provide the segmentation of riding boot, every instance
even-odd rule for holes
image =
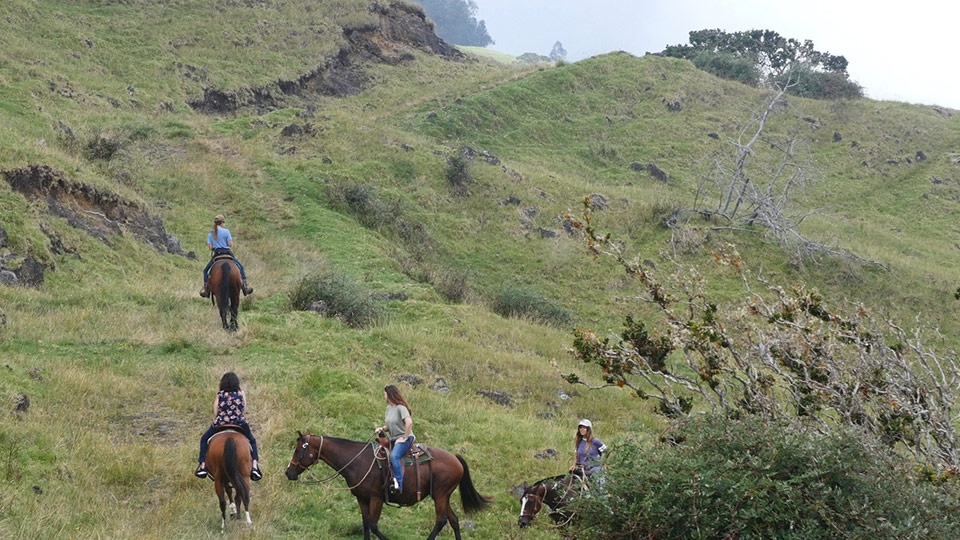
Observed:
[[[245,295],[249,295],[253,293],[253,288],[249,286],[246,280],[244,280],[242,284],[242,290],[244,294]]]
[[[200,296],[204,298],[208,298],[210,297],[210,293],[207,286],[207,283],[205,282],[203,287],[199,294]]]

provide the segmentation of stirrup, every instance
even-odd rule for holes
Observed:
[[[251,287],[245,282],[243,282],[242,286],[242,290],[245,296],[248,295],[252,294],[255,290]]]
[[[210,297],[210,293],[206,287],[205,287],[200,291],[199,295],[204,298],[208,298]]]
[[[199,478],[206,478],[208,474],[208,472],[205,467],[206,466],[199,465],[194,473],[195,476]]]

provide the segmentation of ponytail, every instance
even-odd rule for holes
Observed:
[[[222,215],[218,215],[214,218],[213,225],[212,234],[214,239],[218,241],[218,231],[221,225],[225,223],[225,219]]]

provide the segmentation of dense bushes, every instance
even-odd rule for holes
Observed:
[[[541,294],[519,286],[513,285],[505,288],[498,293],[493,301],[492,310],[504,317],[527,318],[534,321],[559,327],[569,326],[573,319],[571,313],[560,306],[555,302]]]
[[[838,431],[825,435],[751,417],[735,421],[707,414],[676,425],[653,449],[630,442],[616,446],[610,453],[603,496],[588,497],[576,503],[580,536],[630,538],[740,538],[815,539],[860,538],[869,539],[952,538],[960,528],[956,493],[946,493],[957,488],[955,477],[937,484],[919,479],[910,466],[885,448],[871,444],[852,431]]]
[[[293,309],[302,310],[314,310],[329,316],[339,318],[351,327],[362,328],[377,325],[384,317],[384,311],[365,287],[344,275],[333,273],[327,273],[317,276],[303,277],[289,294],[290,304]]]

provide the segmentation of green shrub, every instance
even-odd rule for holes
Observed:
[[[360,328],[374,326],[382,321],[385,315],[383,308],[373,299],[368,289],[344,275],[329,272],[318,276],[309,276],[302,278],[289,294],[291,309],[308,310],[318,301],[325,305],[323,312],[326,316],[337,317],[351,327]]]
[[[760,78],[760,74],[754,60],[748,57],[739,56],[729,53],[720,53],[711,51],[698,54],[692,58],[692,62],[697,68],[722,78],[736,81],[749,86],[758,86]]]
[[[466,194],[473,180],[469,168],[469,160],[461,155],[456,155],[449,158],[447,162],[447,166],[445,175],[448,183],[454,190],[458,194]]]
[[[953,537],[960,528],[957,498],[946,490],[957,490],[956,478],[938,484],[921,480],[912,468],[889,450],[850,431],[821,434],[802,431],[788,425],[751,418],[732,420],[713,415],[704,415],[674,427],[652,450],[633,443],[618,444],[610,453],[602,496],[585,498],[574,503],[580,519],[575,526],[595,537],[662,538],[732,538],[827,539],[846,538],[895,539]]]
[[[442,297],[449,302],[456,303],[464,303],[471,297],[471,288],[469,282],[471,274],[467,271],[449,268],[442,268],[431,271],[429,277],[429,282]]]
[[[389,201],[384,199],[375,186],[364,184],[337,183],[329,186],[326,191],[328,197],[338,209],[350,214],[365,227],[390,235],[399,240],[415,255],[422,255],[434,249],[434,245],[423,225],[408,216],[399,199]]]
[[[781,76],[777,82],[781,84],[792,83],[787,90],[790,94],[806,98],[827,100],[856,99],[863,98],[863,88],[857,83],[852,81],[843,73],[821,72],[806,68],[799,68],[794,72]]]
[[[536,292],[517,286],[509,286],[503,290],[496,296],[492,307],[493,311],[504,317],[527,318],[542,323],[560,327],[570,326],[573,318],[570,312],[562,308],[554,301]]]

